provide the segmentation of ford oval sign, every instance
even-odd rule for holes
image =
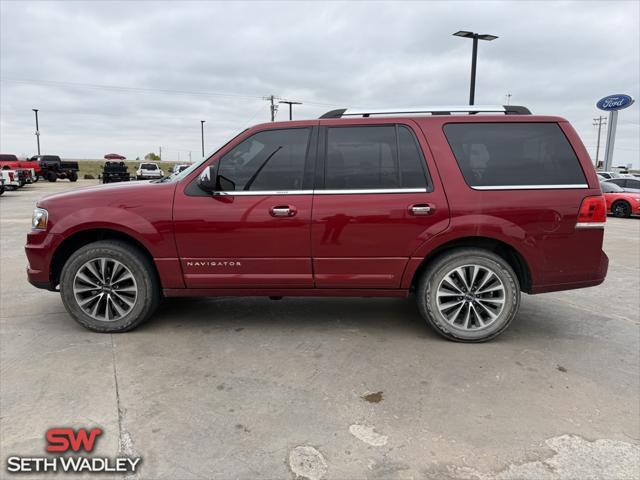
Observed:
[[[634,103],[634,99],[631,96],[623,94],[618,94],[616,95],[610,95],[603,98],[596,103],[597,108],[601,110],[607,111],[611,111],[620,110],[626,108],[630,106]]]

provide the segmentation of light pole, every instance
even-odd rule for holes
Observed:
[[[479,34],[474,32],[464,31],[459,31],[453,34],[455,36],[472,39],[473,41],[472,55],[471,78],[469,100],[469,105],[474,105],[475,95],[476,71],[477,56],[478,40],[492,41],[498,38],[497,36],[489,34]]]
[[[35,113],[36,130],[35,133],[37,140],[37,150],[39,156],[40,154],[40,145],[39,136],[40,136],[38,120],[38,109],[32,109]]]
[[[202,152],[202,156],[203,158],[205,154],[204,145],[204,127],[205,120],[202,120],[200,121],[201,125],[201,138]]]
[[[301,105],[302,103],[303,102],[291,101],[286,101],[282,100],[284,101],[279,101],[280,104],[288,104],[289,106],[289,120],[292,120],[292,105]]]

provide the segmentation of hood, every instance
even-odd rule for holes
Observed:
[[[137,181],[133,182],[122,182],[106,184],[77,188],[45,196],[40,199],[37,203],[37,207],[48,208],[57,204],[67,204],[72,202],[80,208],[88,204],[97,203],[103,205],[111,205],[115,204],[122,205],[126,204],[130,201],[134,201],[137,205],[142,201],[149,202],[153,202],[156,195],[166,193],[166,191],[175,189],[177,182],[171,181],[161,183],[152,181]]]

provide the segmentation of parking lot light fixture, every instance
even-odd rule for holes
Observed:
[[[453,36],[473,39],[472,55],[471,76],[469,100],[469,105],[474,105],[475,95],[476,69],[478,40],[492,41],[499,37],[491,34],[480,34],[468,31],[458,31],[453,34]]]

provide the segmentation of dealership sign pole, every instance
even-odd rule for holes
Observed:
[[[610,95],[603,98],[596,103],[598,109],[609,112],[607,136],[604,163],[604,170],[609,171],[611,167],[617,125],[618,111],[628,107],[634,103],[634,99],[628,95],[622,94],[615,95]]]

